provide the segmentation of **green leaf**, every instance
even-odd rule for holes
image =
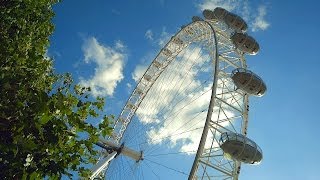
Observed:
[[[1,27],[0,34],[1,39],[0,54],[1,63],[0,72],[0,117],[8,122],[7,129],[1,131],[4,135],[0,136],[1,160],[1,168],[0,179],[60,179],[62,175],[71,176],[70,167],[78,169],[81,165],[96,161],[97,153],[91,144],[97,141],[100,136],[97,132],[101,132],[104,136],[109,135],[111,131],[109,119],[105,118],[99,128],[83,123],[89,118],[101,117],[105,99],[92,97],[90,87],[82,87],[74,83],[70,73],[62,74],[57,74],[54,70],[52,58],[46,59],[45,54],[49,45],[49,38],[53,31],[52,19],[54,15],[52,7],[56,0],[27,1],[19,0],[7,3],[0,11],[0,23]],[[27,167],[23,166],[28,154],[33,154],[32,163]],[[82,176],[87,176],[89,172],[83,168]],[[70,129],[75,129],[75,135],[70,134]]]
[[[49,121],[51,117],[47,114],[45,113],[41,116],[40,120],[40,124],[44,125],[45,124]]]
[[[32,173],[31,172],[30,177],[29,175],[30,180],[34,180],[39,178],[39,175],[36,171]]]

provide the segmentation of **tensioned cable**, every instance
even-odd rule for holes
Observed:
[[[188,176],[188,174],[182,171],[178,170],[175,169],[162,164],[156,162],[148,159],[144,159],[146,160],[153,163],[168,169],[171,170],[173,170],[174,171],[182,174]]]
[[[162,84],[164,80],[165,79],[170,78],[167,76],[171,75],[171,74],[163,72],[162,76],[166,76],[166,78],[161,78],[156,81],[160,83]],[[145,100],[147,97],[145,97],[145,98],[144,100],[140,105],[139,109],[144,109],[145,107],[146,105],[147,107],[147,103],[144,102],[147,100]],[[152,92],[150,92],[146,95],[149,96],[150,96],[151,93],[152,95]],[[171,67],[173,66],[169,66],[169,67],[167,67],[165,71],[168,71],[166,70]],[[173,64],[176,66],[178,66],[178,64]],[[159,86],[161,87],[160,92],[163,86]],[[185,53],[184,51],[183,53]]]
[[[183,151],[170,153],[156,154],[151,154],[147,156],[156,156],[171,155],[181,154],[190,153],[194,153],[198,150],[194,150],[192,151]]]
[[[173,102],[178,98],[176,97],[180,97],[180,94],[185,95],[182,99],[180,99],[176,104],[170,105],[173,107],[177,106],[180,102],[184,102],[182,101],[189,96],[186,95],[186,91],[190,90],[187,88],[185,88],[185,91],[182,91],[180,92],[181,87],[187,76],[185,76],[185,77],[181,82],[179,86],[177,91],[172,95],[173,97],[171,100],[171,102]],[[163,115],[164,113],[164,111],[166,107],[164,105],[158,112],[159,115]],[[195,83],[195,79],[192,79],[189,84],[186,85],[185,87],[186,87],[190,86],[194,81]],[[207,79],[207,80],[200,84],[205,85],[206,85],[206,84],[210,78]],[[196,92],[200,89],[197,88],[192,90],[194,91],[192,92]],[[204,86],[199,86],[199,88],[202,87]]]
[[[212,89],[210,89],[206,91],[199,96],[193,100],[191,101],[195,101],[196,100],[204,94],[210,91]],[[172,121],[173,123],[174,118],[172,118],[171,122],[170,120],[168,124],[166,124],[167,126],[171,124]],[[185,108],[189,105],[192,103],[190,103],[186,105],[181,108],[181,110]],[[174,115],[176,116],[182,111],[180,111],[176,114]],[[164,121],[165,122],[167,119],[164,120]]]
[[[201,52],[201,49],[198,53],[197,58],[194,59],[196,60],[191,60],[193,62],[191,67],[189,69],[184,77],[184,78],[181,82],[179,88],[176,93],[177,94],[181,87],[184,81],[189,74],[190,73],[190,69],[192,68],[195,63],[201,56],[199,56]],[[182,64],[184,64],[184,67],[188,65],[187,64],[190,60],[190,57],[194,54],[192,53],[191,53],[186,60],[180,61],[183,62],[187,62]],[[170,96],[172,95],[169,93],[161,93],[163,94],[162,99],[166,99],[169,95]],[[167,86],[170,86],[174,81],[174,80],[173,78]],[[175,85],[171,88],[169,89],[173,89],[175,88],[177,84],[173,84]],[[196,46],[192,49],[194,50],[198,47]],[[180,69],[184,69],[183,67],[179,67]],[[179,61],[174,61],[178,64]],[[177,78],[179,78],[180,74],[179,73]],[[174,70],[170,72],[175,72],[175,70]],[[181,60],[183,57],[184,56],[181,56]],[[186,49],[185,52],[187,52]],[[165,107],[164,105],[163,109]],[[155,107],[154,105],[153,107]]]
[[[158,83],[162,84],[164,80],[169,78],[170,77],[171,77],[174,72],[175,71],[168,71],[171,73],[167,73],[169,68],[173,68],[173,66],[175,70],[179,64],[175,61],[170,63],[174,64],[170,66],[165,69],[162,73],[161,77],[164,77],[159,79],[154,83]],[[140,108],[144,108],[142,103],[140,106]],[[185,51],[184,50],[183,55],[187,52]],[[162,85],[160,90],[161,92],[162,90]],[[151,93],[149,91],[147,96]],[[170,58],[172,57],[167,57]],[[145,105],[146,107],[146,104]]]
[[[150,165],[146,162],[145,163],[150,169],[155,176],[160,180],[160,178],[153,170]]]
[[[168,92],[167,91],[170,91],[168,90],[172,89],[176,86],[172,86],[174,87],[168,88],[166,92],[163,92],[160,96],[160,93],[157,98],[158,101],[155,101],[155,104],[153,105],[153,109],[150,110],[153,111],[158,105],[159,107],[159,105],[161,101],[158,100],[161,99],[165,99],[170,95],[172,95]],[[177,81],[173,79],[169,82],[171,83],[167,85],[162,85],[165,86],[169,86],[173,83],[171,82]],[[169,72],[173,72],[176,70],[172,70]],[[163,109],[165,106],[162,107],[162,108]],[[179,78],[179,74],[178,77],[176,78]],[[179,65],[179,63],[176,64]],[[165,79],[164,77],[163,79]],[[175,83],[174,85],[176,85]],[[162,89],[162,86],[161,87]],[[172,102],[172,99],[171,100]],[[159,110],[158,111],[159,113]]]
[[[141,126],[141,124],[139,128],[137,128],[137,127],[133,129],[138,129],[138,131],[136,135],[135,133],[133,137],[137,137],[137,134],[146,132],[143,130],[145,130],[149,127],[147,125],[145,126]],[[177,113],[175,116],[172,116],[175,114],[173,114],[169,116],[164,120],[164,121],[170,118],[174,117],[178,115]],[[208,91],[202,94],[198,97],[195,99],[195,100],[202,96],[203,94],[207,93],[210,89]],[[126,136],[126,141],[130,141],[133,139],[129,138],[129,140]],[[192,98],[196,95],[194,94],[191,98],[192,101],[194,99]],[[139,125],[137,122],[134,127]],[[179,111],[183,109],[181,108],[177,110],[179,110]],[[135,122],[137,119],[134,119]],[[199,87],[201,87],[200,85]],[[188,104],[190,104],[189,102]]]
[[[158,146],[159,147],[155,148],[157,146],[153,146],[153,149],[151,148],[150,147],[146,153],[147,155],[149,153],[150,154],[157,150],[158,149],[162,147]],[[186,131],[190,130],[190,129],[200,123],[202,121],[197,121],[199,122],[195,122],[195,124],[191,125]],[[186,125],[187,124],[183,124],[183,125],[179,127],[176,131],[179,131],[180,129]],[[198,113],[193,119],[197,117],[199,115],[200,115],[201,112],[205,112],[203,111],[202,111]],[[168,141],[164,144],[167,144],[171,141]],[[201,129],[204,127],[199,128]],[[200,118],[199,120],[201,120]]]
[[[181,56],[180,60],[181,59],[185,56]],[[172,68],[174,66],[169,66]],[[174,71],[169,71],[172,72],[176,72]],[[165,94],[169,94],[167,93],[162,93]],[[174,61],[177,62],[179,60]],[[164,77],[162,80],[165,79]],[[190,58],[189,56],[188,59]],[[187,52],[186,50],[185,52]],[[174,69],[176,69],[175,67]],[[196,47],[195,46],[195,48],[196,48]],[[181,68],[180,67],[180,69],[181,69]],[[162,88],[162,87],[161,86],[161,88]],[[159,98],[159,97],[158,96],[158,98]],[[154,105],[154,107],[155,107],[155,106]]]
[[[150,154],[159,149],[160,147],[161,149],[161,146],[157,146],[155,145],[153,146],[146,151],[145,150],[145,154]],[[167,141],[163,144],[161,145],[166,145],[171,141]],[[197,123],[199,123],[198,121]]]
[[[194,131],[199,129],[203,129],[201,128],[195,128],[195,129],[183,131],[184,132],[173,134],[169,134],[168,136],[164,136],[160,138],[154,139],[151,141],[156,141],[168,138],[169,137],[175,136],[183,134]],[[148,143],[150,142],[147,141],[140,143],[140,145],[143,144]]]
[[[188,120],[190,121],[194,119],[202,113],[205,111],[201,111],[199,112],[195,115],[195,116]],[[195,122],[195,124],[191,126],[190,127],[190,128],[185,130],[185,132],[190,130],[190,129],[199,123],[200,121],[199,122]],[[145,144],[149,142],[147,140],[145,141],[140,143],[139,145]],[[182,126],[175,130],[178,131],[182,128],[182,127],[186,125],[187,124],[183,124]],[[169,136],[162,137],[165,138],[169,137],[172,135],[167,135]],[[136,137],[140,137],[142,136],[136,135],[134,136]],[[180,132],[183,133],[184,133],[184,132]]]
[[[199,88],[201,87],[203,86],[199,86]],[[198,89],[197,87],[196,91]],[[183,100],[182,98],[181,102]],[[208,81],[203,81],[206,82]],[[192,97],[191,100],[192,102]],[[175,105],[177,105],[176,103]],[[140,127],[139,129],[141,129]]]
[[[172,115],[171,113],[170,118],[177,116],[179,115],[177,114],[175,114],[174,111],[171,111]],[[142,128],[152,127],[151,126],[153,125],[151,124],[150,124],[146,126],[142,126]],[[177,96],[175,95],[172,97],[175,99],[172,99],[176,102],[177,102],[176,100]],[[154,109],[155,107],[155,106],[151,104],[146,104],[147,106],[146,107],[150,106],[151,105],[152,108],[152,105]],[[159,95],[157,96],[155,96],[159,99],[160,98],[161,100],[161,96]],[[139,126],[139,124],[141,125],[142,123],[137,123],[134,125]],[[140,131],[136,132],[138,131],[133,131],[134,132],[141,133],[139,132],[143,133],[142,131],[138,132]],[[157,101],[152,101],[152,103],[155,103],[159,101]],[[189,89],[185,88],[183,89],[186,91]],[[179,85],[177,84],[179,83],[175,84],[173,85],[175,86]],[[181,87],[180,85],[178,93],[179,91],[180,93],[180,87]],[[219,103],[221,107],[221,105],[223,103]],[[171,80],[174,78],[170,78]],[[185,107],[180,108],[182,109]],[[166,95],[166,93],[163,94]],[[169,66],[172,67],[174,66]],[[135,137],[138,138],[140,137]],[[168,75],[167,77],[169,77]],[[185,75],[184,77],[186,77]],[[163,78],[162,80],[164,80]],[[149,102],[151,103],[151,101]],[[136,128],[134,129],[136,130]],[[193,91],[194,93],[194,90]],[[178,102],[179,104],[179,101]]]

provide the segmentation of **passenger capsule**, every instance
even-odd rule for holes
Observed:
[[[166,49],[162,49],[164,50],[162,51],[165,56],[171,56],[172,54],[172,53],[169,49],[165,48]]]
[[[205,9],[203,12],[203,15],[206,19],[211,20],[218,20],[223,21],[225,17],[229,12],[226,10],[220,7],[218,7],[213,10],[213,11]]]
[[[149,75],[145,75],[144,78],[145,80],[149,81],[153,78]]]
[[[159,69],[160,68],[162,67],[162,64],[159,62],[155,60],[153,63],[154,66]]]
[[[143,93],[142,89],[138,88],[136,88],[136,91],[135,89],[134,94],[142,95],[141,94]]]
[[[172,40],[172,42],[178,45],[183,45],[184,42],[179,38],[178,37],[174,37]]]
[[[254,95],[260,97],[264,95],[266,91],[266,86],[262,79],[257,75],[250,71],[243,68],[238,68],[232,71],[232,75],[231,77],[233,81],[237,88],[249,94]]]
[[[126,106],[127,109],[134,109],[136,106],[130,103],[129,102]]]
[[[192,22],[201,21],[203,21],[202,18],[201,18],[197,16],[193,16],[192,18]]]
[[[257,54],[260,48],[259,49],[259,44],[256,42],[254,38],[245,34],[241,33],[235,33],[231,38],[232,41],[236,47],[237,48],[241,51],[242,51],[251,55],[253,55]]]
[[[230,13],[226,14],[225,19],[225,23],[231,28],[238,32],[245,32],[247,30],[247,26],[248,27],[246,22],[239,16],[229,12]]]
[[[189,27],[184,27],[184,32],[189,35],[191,36],[195,34],[193,33],[195,33],[193,29]]]
[[[119,121],[123,123],[125,122],[125,118],[121,117],[117,119],[119,120]]]
[[[203,17],[204,15],[205,19],[210,20],[216,19],[213,13],[213,11],[206,9],[203,11]]]
[[[238,134],[230,132],[224,132],[223,134],[222,132],[219,142],[219,144],[224,153],[224,155],[226,158],[235,160],[240,161],[244,163],[255,164],[257,164],[261,162],[263,156],[262,151],[258,145],[253,141],[246,137],[241,134]]]

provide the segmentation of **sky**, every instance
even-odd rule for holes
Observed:
[[[243,17],[248,24],[248,34],[256,39],[260,45],[260,52],[254,56],[246,56],[248,65],[251,70],[262,77],[268,88],[266,95],[260,98],[250,96],[250,105],[248,135],[263,149],[264,159],[259,166],[242,165],[240,179],[256,180],[272,179],[291,180],[298,179],[315,180],[320,179],[318,162],[320,161],[320,146],[318,138],[320,123],[316,113],[319,109],[320,96],[317,94],[320,90],[318,69],[320,65],[318,50],[318,37],[316,33],[320,31],[319,11],[320,3],[312,0],[296,1],[257,0],[253,1],[245,0],[176,0],[106,1],[99,0],[89,1],[65,1],[53,6],[56,15],[53,21],[56,29],[51,37],[51,44],[47,54],[53,58],[56,71],[61,73],[66,72],[71,72],[75,80],[85,86],[91,86],[93,96],[101,96],[106,97],[105,113],[118,115],[141,76],[160,50],[172,35],[179,31],[180,27],[191,22],[192,16],[202,16],[202,9],[213,9],[218,6],[222,7]]]

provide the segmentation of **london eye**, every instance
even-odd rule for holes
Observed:
[[[102,177],[110,179],[238,179],[242,164],[259,164],[263,157],[262,149],[248,136],[249,96],[263,97],[267,89],[265,84],[259,76],[248,69],[245,55],[256,55],[260,48],[256,40],[246,33],[247,24],[241,17],[219,7],[213,10],[203,10],[203,17],[193,17],[192,22],[182,27],[159,52],[135,87],[114,124],[113,134],[108,139],[101,139],[98,145],[104,149],[102,158],[92,169],[91,179]]]

